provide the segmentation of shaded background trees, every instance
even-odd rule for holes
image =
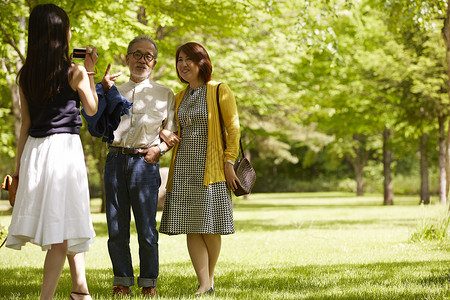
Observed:
[[[192,1],[104,1],[55,1],[69,13],[73,35],[71,46],[96,45],[100,56],[96,81],[100,81],[108,63],[112,63],[112,72],[123,71],[118,83],[128,80],[125,53],[129,41],[138,34],[149,34],[157,40],[160,52],[153,79],[169,86],[176,92],[182,88],[176,77],[174,55],[177,46],[188,41],[196,40],[208,48],[213,64],[213,76],[215,80],[227,82],[235,93],[239,109],[245,146],[257,172],[256,192],[345,190],[361,194],[365,192],[385,192],[384,204],[393,204],[395,193],[417,193],[419,202],[427,203],[434,194],[445,204],[448,187],[445,167],[448,163],[448,82],[445,41],[441,34],[448,5],[444,0],[422,1],[329,0],[315,1],[288,0],[278,2],[262,0],[220,1],[206,0]],[[30,9],[36,4],[50,1],[27,1],[12,0],[0,2],[0,15],[4,21],[0,27],[0,53],[1,57],[0,84],[0,169],[2,173],[11,172],[14,166],[15,138],[19,124],[16,76],[25,56],[26,24]],[[83,130],[82,137],[86,155],[92,196],[103,197],[102,172],[107,146]],[[162,164],[168,166],[168,158],[164,157]]]

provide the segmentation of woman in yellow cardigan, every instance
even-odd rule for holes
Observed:
[[[187,248],[199,282],[197,294],[214,292],[214,269],[220,253],[221,245],[221,235],[234,233],[231,190],[236,189],[239,181],[233,169],[233,165],[238,155],[240,132],[239,121],[235,99],[228,86],[211,80],[212,66],[207,52],[201,44],[190,42],[178,48],[176,54],[176,65],[178,78],[189,85],[175,96],[178,131],[181,139],[173,150],[163,213],[159,232],[171,235],[180,234],[187,234]],[[226,138],[224,146],[221,130],[222,126],[226,129]],[[223,125],[221,121],[218,109],[220,108]],[[218,90],[219,102],[216,97]]]

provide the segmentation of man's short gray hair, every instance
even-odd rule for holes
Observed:
[[[158,48],[155,41],[150,36],[146,35],[140,35],[135,38],[129,43],[127,51],[127,54],[131,53],[131,50],[134,44],[137,42],[145,40],[150,42],[154,47],[156,51],[155,55],[155,59],[157,58],[158,52]]]

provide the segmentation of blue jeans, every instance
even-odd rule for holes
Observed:
[[[134,286],[134,278],[130,247],[130,234],[131,208],[134,215],[138,238],[139,247],[140,273],[138,280],[138,287],[156,286],[159,269],[158,246],[158,233],[156,227],[156,219],[158,195],[158,190],[161,183],[159,168],[159,164],[150,164],[144,161],[144,157],[140,154],[134,155],[122,154],[118,152],[110,152],[107,157],[105,167],[104,177],[106,197],[106,213],[109,237],[108,248],[113,268],[114,278],[113,285]]]

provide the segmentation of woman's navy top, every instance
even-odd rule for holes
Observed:
[[[29,131],[29,135],[33,137],[45,137],[54,134],[64,133],[79,134],[82,123],[80,112],[80,101],[77,92],[71,88],[67,79],[66,82],[60,89],[60,93],[55,96],[47,105],[42,107],[34,105],[28,101],[31,124]]]

